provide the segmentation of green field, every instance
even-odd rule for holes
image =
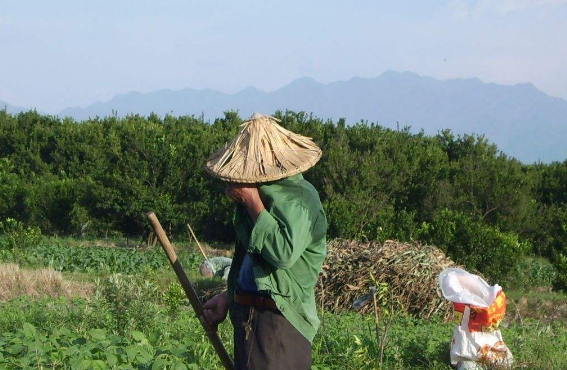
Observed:
[[[1,255],[0,274],[7,274],[9,262],[20,265],[20,291],[0,303],[0,368],[15,369],[220,369],[220,363],[168,267],[166,259],[159,248],[150,250],[110,246],[108,242],[83,242],[66,239],[50,239],[25,250],[4,251]],[[314,369],[380,369],[380,348],[373,315],[362,316],[355,313],[333,314],[320,312],[323,323],[313,347]],[[436,319],[429,321],[394,315],[379,323],[392,322],[384,349],[382,369],[450,369],[448,354],[453,325]],[[517,312],[511,304],[509,315],[502,329],[505,340],[515,356],[519,369],[567,369],[567,326],[564,318],[543,317],[527,304],[527,311]],[[202,290],[222,281],[202,281],[194,272],[201,260],[190,245],[179,246],[183,265]],[[516,303],[522,299],[551,307],[548,313],[553,316],[553,305],[560,306],[566,296],[543,292],[526,296],[520,292],[511,292]],[[32,273],[49,266],[61,271],[59,284],[49,284]],[[231,327],[226,323],[220,326],[220,335],[228,349],[232,350]],[[225,254],[227,250],[210,248],[210,253]],[[19,284],[1,286],[5,290]]]

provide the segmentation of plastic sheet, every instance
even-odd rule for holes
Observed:
[[[442,271],[439,277],[439,283],[444,297],[448,300],[454,303],[461,303],[478,307],[489,307],[494,301],[497,295],[502,289],[498,284],[491,286],[483,279],[464,270],[456,268],[450,268]]]

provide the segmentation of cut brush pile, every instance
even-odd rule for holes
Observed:
[[[328,254],[317,289],[317,300],[322,303],[325,309],[334,312],[350,310],[355,300],[370,292],[370,287],[374,285],[371,274],[378,283],[386,283],[391,294],[397,302],[399,311],[423,318],[429,318],[435,316],[447,319],[452,313],[451,305],[442,297],[437,281],[439,273],[445,268],[456,266],[452,260],[445,256],[443,252],[434,246],[423,246],[417,243],[403,243],[395,241],[377,242],[364,242],[336,239],[328,243]],[[373,302],[370,298],[360,309],[364,314],[373,310]]]

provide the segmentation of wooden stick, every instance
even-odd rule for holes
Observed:
[[[234,365],[219,337],[217,332],[206,323],[203,316],[203,308],[202,303],[184,271],[170,242],[155,214],[150,211],[146,215],[156,234],[177,276],[179,281],[183,288],[190,303],[194,310],[215,350],[226,370],[234,370]]]
[[[216,271],[214,267],[210,262],[209,259],[206,254],[200,243],[197,238],[194,232],[189,223],[187,223],[187,226],[193,238],[198,246],[206,261],[209,262],[209,266],[210,266],[214,275]]]

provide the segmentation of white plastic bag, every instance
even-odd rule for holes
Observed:
[[[501,287],[497,285],[491,286],[480,277],[469,273],[461,269],[451,268],[443,271],[439,277],[439,283],[444,297],[453,303],[457,320],[452,339],[450,352],[451,364],[461,368],[463,364],[468,364],[472,361],[479,364],[506,367],[512,365],[512,355],[504,342],[498,325],[505,312],[505,296]]]
[[[489,307],[494,301],[497,295],[502,289],[499,285],[489,286],[487,282],[478,276],[461,269],[455,268],[449,268],[442,271],[439,277],[439,283],[443,294],[446,299],[454,303],[460,303],[469,305],[473,305],[477,307]]]

